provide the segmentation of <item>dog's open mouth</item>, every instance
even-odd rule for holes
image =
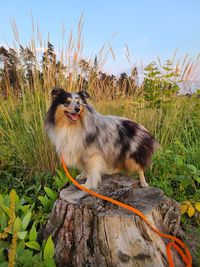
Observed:
[[[71,113],[66,111],[63,112],[72,120],[70,121],[77,121],[79,118],[79,114],[75,113]]]

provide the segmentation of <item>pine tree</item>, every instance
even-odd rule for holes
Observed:
[[[9,95],[10,89],[15,93],[19,93],[20,89],[19,76],[19,71],[20,61],[17,52],[12,48],[6,49],[4,46],[0,47],[0,56],[1,76],[1,82],[2,90],[7,97],[8,93]]]
[[[56,61],[56,56],[53,44],[52,45],[49,41],[47,47],[47,48],[45,52],[43,53],[42,60],[42,64],[43,70],[45,70],[49,69],[51,65],[55,65]]]
[[[30,87],[32,83],[33,85],[33,72],[36,71],[36,61],[35,56],[31,50],[28,47],[24,48],[22,47],[24,46],[20,46],[20,53],[22,60],[25,73],[25,77],[24,78],[28,83]]]

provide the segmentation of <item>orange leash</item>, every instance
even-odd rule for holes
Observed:
[[[171,247],[174,247],[177,251],[181,257],[186,266],[187,267],[192,267],[192,258],[189,250],[183,242],[179,239],[174,236],[162,233],[152,226],[145,215],[141,212],[135,208],[123,203],[103,195],[97,193],[91,190],[84,187],[75,180],[70,174],[66,166],[62,154],[61,156],[61,160],[63,168],[66,174],[74,185],[80,189],[96,197],[101,199],[112,203],[128,210],[131,211],[136,214],[145,221],[146,224],[155,232],[160,236],[171,240],[166,246],[166,252],[169,264],[169,267],[175,267],[171,251]]]

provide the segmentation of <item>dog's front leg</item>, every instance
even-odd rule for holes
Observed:
[[[101,181],[101,174],[96,172],[92,172],[94,173],[88,174],[88,177],[85,184],[83,184],[81,185],[89,189],[96,189],[98,185]]]
[[[105,170],[105,163],[103,159],[100,155],[96,154],[92,156],[88,159],[88,160],[85,166],[86,167],[85,169],[87,174],[87,178],[86,183],[82,186],[84,186],[89,189],[96,189],[98,185],[101,181],[101,173],[102,175],[104,168]]]

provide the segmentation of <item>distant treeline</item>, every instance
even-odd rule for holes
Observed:
[[[121,96],[130,96],[134,94],[140,95],[143,94],[146,100],[152,102],[159,103],[161,97],[165,96],[170,97],[177,94],[185,81],[188,81],[194,67],[194,63],[184,60],[181,69],[179,64],[174,64],[173,60],[166,60],[164,64],[153,62],[148,65],[144,70],[144,81],[139,85],[138,69],[135,67],[131,68],[130,75],[124,72],[117,76],[102,72],[102,59],[98,59],[96,55],[93,60],[87,60],[83,58],[78,59],[75,52],[73,56],[69,56],[64,60],[63,53],[58,57],[52,44],[49,41],[47,47],[40,58],[36,54],[36,49],[32,49],[19,45],[19,49],[0,47],[0,94],[6,97],[12,94],[21,96],[22,92],[26,92],[26,90],[33,90],[49,91],[52,87],[57,86],[63,87],[69,91],[78,90],[84,90],[89,91],[92,96],[97,100],[105,97],[111,99]]]
[[[115,88],[121,88],[120,91],[127,95],[131,95],[139,88],[138,83],[138,72],[136,67],[133,68],[130,75],[124,72],[119,75],[119,77],[102,72],[99,68],[98,60],[96,55],[93,62],[90,62],[84,59],[80,59],[74,67],[74,61],[69,67],[69,63],[65,64],[58,59],[53,46],[49,41],[48,46],[42,55],[42,59],[38,62],[38,59],[34,52],[28,47],[24,47],[20,45],[19,49],[0,47],[0,82],[1,94],[8,96],[11,91],[16,94],[20,94],[22,90],[27,88],[35,90],[35,87],[40,86],[45,89],[49,83],[48,80],[50,79],[53,86],[60,86],[61,84],[72,88],[75,83],[76,85],[76,90],[90,90],[90,87],[96,88],[95,91],[99,90],[102,93],[107,95],[108,91],[110,95],[117,94],[118,90]]]

